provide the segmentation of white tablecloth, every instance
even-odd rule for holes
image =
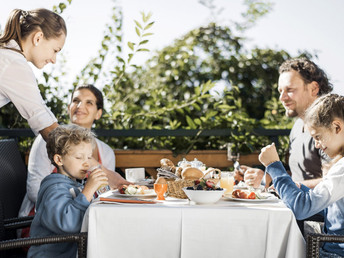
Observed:
[[[188,258],[201,257],[225,257],[256,258],[265,257],[269,258],[284,257],[296,258],[305,256],[305,242],[295,220],[293,213],[280,202],[272,203],[266,202],[262,203],[250,203],[221,200],[215,205],[202,205],[182,204],[167,202],[163,204],[123,204],[95,203],[90,206],[84,220],[82,231],[88,231],[88,245],[87,256],[96,258],[103,257],[157,258],[178,257]]]

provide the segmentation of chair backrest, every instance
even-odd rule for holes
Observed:
[[[5,139],[0,141],[0,204],[4,205],[2,206],[3,215],[4,219],[10,218],[17,217],[23,199],[26,192],[27,169],[21,156],[16,141],[13,139]]]
[[[5,231],[3,217],[3,207],[1,201],[0,202],[0,241],[4,240],[5,238]],[[1,255],[1,251],[0,253]]]

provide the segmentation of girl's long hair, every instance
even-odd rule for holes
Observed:
[[[2,47],[11,40],[15,40],[23,52],[22,45],[22,41],[26,39],[32,32],[38,31],[42,31],[45,39],[56,38],[63,34],[67,35],[67,30],[65,22],[63,18],[57,14],[47,9],[42,8],[29,11],[24,11],[20,9],[15,9],[11,12],[7,21],[3,32],[0,38],[0,47]]]

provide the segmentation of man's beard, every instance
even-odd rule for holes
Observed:
[[[286,110],[285,115],[288,117],[297,117],[299,115],[297,111],[295,110]]]

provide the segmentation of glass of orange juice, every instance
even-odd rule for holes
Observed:
[[[225,188],[226,190],[225,194],[231,194],[233,190],[234,186],[234,172],[224,171],[221,172],[220,186],[221,188]]]
[[[168,186],[167,184],[154,183],[154,189],[157,195],[157,200],[165,200],[164,195],[167,190]]]

